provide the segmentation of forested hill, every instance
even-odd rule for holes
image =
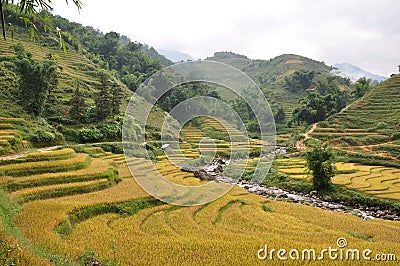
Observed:
[[[157,53],[155,49],[143,44],[129,40],[126,36],[121,36],[115,32],[104,34],[93,28],[70,22],[60,17],[42,13],[39,17],[21,20],[20,15],[11,4],[6,6],[5,15],[7,26],[7,41],[0,39],[0,117],[18,117],[25,118],[25,122],[19,126],[14,138],[1,144],[0,155],[20,151],[23,143],[25,148],[31,145],[37,146],[62,144],[66,141],[73,142],[85,142],[116,141],[121,139],[121,128],[125,108],[134,90],[148,77],[171,62]],[[164,113],[160,108],[154,108],[154,118],[149,121],[150,130],[155,132],[160,127]],[[148,104],[145,100],[135,96],[136,109],[137,113],[132,122],[137,124],[144,106]],[[35,22],[35,28],[30,27],[28,21]]]
[[[149,76],[165,66],[172,64],[172,62],[157,52],[153,47],[131,40],[127,37],[115,32],[103,33],[90,26],[85,27],[78,23],[72,22],[59,16],[54,16],[48,13],[43,13],[39,16],[35,18],[31,18],[39,32],[36,32],[30,28],[26,29],[27,21],[21,18],[20,13],[16,11],[14,6],[8,5],[5,11],[6,22],[12,24],[12,29],[8,26],[9,35],[14,35],[20,33],[29,33],[32,40],[40,42],[42,46],[48,47],[56,50],[59,49],[59,40],[57,35],[51,33],[59,30],[67,51],[81,54],[103,69],[114,70],[117,77],[133,91]]]
[[[264,93],[272,107],[278,127],[278,132],[284,133],[305,129],[301,127],[288,127],[285,125],[298,124],[305,125],[323,120],[354,100],[353,93],[353,89],[349,79],[336,76],[331,73],[332,68],[326,65],[322,62],[316,61],[302,56],[290,54],[286,54],[278,56],[269,60],[251,59],[245,56],[231,52],[216,52],[212,57],[206,58],[210,60],[222,62],[236,67],[247,74],[256,81]],[[318,99],[318,106],[312,106],[309,104],[313,98]],[[311,116],[315,113],[319,114],[316,116]],[[232,97],[229,93],[226,97]]]

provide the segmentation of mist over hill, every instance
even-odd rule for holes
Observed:
[[[178,51],[174,50],[158,49],[157,49],[159,53],[167,58],[173,62],[190,61],[194,61],[195,59],[188,54]]]
[[[359,67],[352,65],[348,63],[338,63],[340,64],[336,64],[333,66],[336,70],[335,69],[333,73],[341,76],[350,78],[352,82],[356,82],[359,78],[366,77],[367,79],[371,79],[372,81],[377,80],[375,81],[381,82],[387,79],[387,77],[386,77],[371,73],[362,69]]]

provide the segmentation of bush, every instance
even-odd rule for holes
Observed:
[[[84,143],[93,142],[99,142],[103,141],[103,135],[100,130],[94,127],[89,129],[84,128],[79,131],[79,137],[80,141]]]
[[[115,154],[123,154],[124,152],[122,145],[122,143],[106,143],[97,145],[95,146],[100,147],[106,152],[111,152]]]
[[[321,121],[323,122],[319,122],[318,125],[319,127],[324,128],[328,128],[329,127],[329,123],[325,121]]]
[[[51,132],[40,129],[39,128],[31,137],[31,142],[34,143],[47,143],[51,142],[55,140],[55,134],[54,134]]]
[[[400,140],[400,132],[396,132],[392,134],[391,139],[394,140]]]
[[[380,122],[374,127],[377,129],[386,129],[387,128],[387,124],[384,122]]]
[[[118,140],[116,141],[121,141],[122,137],[122,127],[120,123],[118,122],[112,122],[105,124],[98,128],[100,131],[103,137],[103,140],[109,141]]]

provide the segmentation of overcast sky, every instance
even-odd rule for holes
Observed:
[[[337,63],[348,62],[371,72],[386,76],[397,72],[397,67],[400,63],[400,10],[398,0],[343,0],[327,1],[305,0],[248,0],[244,1],[212,0],[191,1],[185,0],[144,0],[140,1],[130,0],[82,0],[84,6],[79,15],[72,3],[68,8],[62,0],[55,2],[54,13],[85,25],[93,26],[103,32],[116,31],[138,42],[145,43],[158,49],[177,50],[188,54],[197,59],[203,59],[217,51],[230,51],[243,54],[253,59],[269,59],[284,53],[292,53],[302,55],[331,65]]]

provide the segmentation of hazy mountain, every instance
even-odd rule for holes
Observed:
[[[365,77],[372,80],[377,80],[375,81],[381,82],[387,79],[387,77],[382,76],[371,73],[364,70],[356,66],[352,65],[348,63],[342,63],[338,64],[334,64],[336,65],[332,66],[338,70],[334,70],[335,74],[345,77],[349,78],[354,82],[360,78]]]
[[[173,62],[178,62],[191,60],[192,61],[196,60],[194,58],[187,54],[179,51],[171,50],[158,49],[158,52],[163,55],[167,58]]]

